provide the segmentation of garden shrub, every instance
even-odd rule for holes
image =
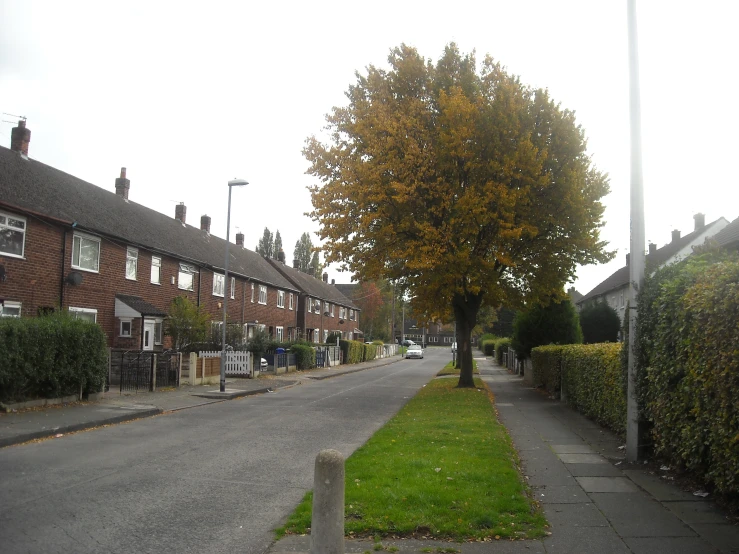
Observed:
[[[314,368],[316,364],[316,352],[314,348],[305,344],[293,344],[290,348],[291,353],[295,354],[297,370],[305,370]]]
[[[363,357],[362,361],[372,360],[376,358],[377,350],[377,346],[374,344],[365,344],[361,343],[363,348]]]
[[[621,327],[621,320],[615,309],[606,303],[605,300],[583,306],[579,314],[579,319],[583,337],[583,343],[588,344],[610,342],[617,342],[619,331]]]
[[[358,341],[348,340],[340,340],[340,346],[343,356],[343,363],[350,364],[358,363],[362,362],[365,354],[364,343]]]
[[[10,402],[41,398],[56,398],[80,393],[87,394],[101,391],[105,383],[108,368],[107,359],[108,353],[105,336],[99,325],[72,318],[65,314],[54,314],[48,316],[33,318],[7,318],[0,321],[0,401]]]
[[[562,394],[566,397],[566,402],[588,417],[620,434],[624,434],[626,426],[626,397],[622,381],[623,377],[620,360],[621,343],[605,343],[586,345],[565,345],[561,347]]]
[[[582,343],[582,333],[577,312],[568,298],[558,302],[553,300],[546,306],[535,305],[525,312],[517,312],[514,321],[514,330],[511,347],[515,350],[518,359],[530,358],[531,349],[537,346],[552,344],[577,344]]]
[[[504,355],[508,350],[510,346],[511,342],[511,338],[502,338],[495,341],[494,346],[494,350],[497,363],[501,365],[503,364]]]
[[[562,346],[556,345],[548,345],[534,348],[531,352],[532,369],[535,386],[544,386],[545,390],[555,395],[559,393],[561,381],[561,368]]]

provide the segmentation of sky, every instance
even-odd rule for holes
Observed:
[[[25,116],[31,133],[30,157],[111,191],[122,167],[127,167],[131,200],[173,217],[178,202],[187,205],[187,222],[197,226],[203,213],[212,217],[212,233],[225,238],[229,179],[244,178],[251,184],[233,190],[230,237],[244,232],[246,246],[254,249],[265,228],[280,232],[288,263],[300,234],[319,230],[306,214],[312,207],[307,187],[316,183],[301,152],[307,137],[321,134],[331,107],[346,105],[345,91],[369,65],[386,67],[389,50],[403,43],[416,47],[421,55],[436,62],[447,43],[456,42],[463,53],[475,51],[479,61],[488,53],[529,86],[546,88],[561,107],[573,110],[586,135],[593,164],[611,177],[602,234],[617,257],[608,264],[578,268],[574,286],[584,294],[624,264],[629,247],[629,94],[626,1],[552,0],[421,2],[412,1],[210,2],[131,0],[127,2],[0,0],[0,144],[7,147],[19,116]],[[724,0],[684,1],[637,1],[640,67],[646,240],[662,246],[671,240],[671,230],[693,231],[693,214],[703,212],[708,222],[739,217],[739,190],[735,168],[739,143],[739,112],[732,101],[737,78],[739,3]],[[348,284],[352,275],[329,268],[329,277]]]

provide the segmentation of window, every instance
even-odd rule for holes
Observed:
[[[354,311],[355,310],[351,309],[349,311],[349,318],[350,320],[354,320]]]
[[[320,314],[321,306],[321,301],[317,299],[315,299],[314,302],[314,311],[316,314]]]
[[[225,279],[224,275],[213,273],[213,288],[212,295],[217,296],[224,297],[224,279]]]
[[[339,319],[345,319],[345,308],[341,307],[339,309]]]
[[[323,343],[325,344],[327,341],[328,336],[329,332],[327,329],[324,329],[323,336]]]
[[[235,277],[231,277],[229,287],[230,285],[230,298],[233,299],[235,298],[235,287],[236,289]]]
[[[151,263],[151,283],[156,284],[161,284],[161,258],[159,257],[152,256]]]
[[[191,265],[183,263],[179,263],[178,282],[178,289],[193,291],[194,274],[196,271],[195,267]]]
[[[251,283],[251,303],[254,303],[255,290],[255,286],[254,283]]]
[[[162,321],[157,321],[156,323],[155,321],[154,332],[154,342],[157,346],[162,344],[162,330],[163,326]]]
[[[72,261],[72,267],[76,269],[80,269],[88,271],[99,272],[100,238],[75,233],[73,238]]]
[[[307,309],[308,313],[312,313],[313,300],[311,298],[307,298]]]
[[[73,318],[93,323],[97,322],[96,321],[97,310],[84,308],[69,307],[68,309]]]
[[[127,247],[126,258],[126,279],[132,280],[136,280],[137,274],[138,249],[131,247]]]
[[[5,317],[21,317],[22,310],[21,309],[21,303],[17,302],[5,301],[4,303],[0,303],[0,318]]]
[[[26,219],[22,218],[5,213],[0,212],[0,254],[18,257],[23,257],[24,253],[24,243],[26,227]]]
[[[316,328],[315,330],[314,328],[314,342],[317,343],[320,341],[320,330]]]
[[[259,285],[259,298],[258,303],[261,304],[267,304],[267,287],[263,285]]]
[[[122,319],[120,323],[120,331],[119,336],[124,337],[132,337],[132,320],[129,319],[125,320]]]
[[[330,316],[333,317],[334,317],[334,305],[332,304],[330,304]]]
[[[277,307],[284,308],[285,306],[285,293],[284,291],[278,290],[277,295]]]
[[[277,326],[276,329],[276,335],[277,341],[282,342],[284,337],[284,328],[281,326]]]
[[[293,293],[289,293],[289,310],[293,310],[294,308],[294,295]]]

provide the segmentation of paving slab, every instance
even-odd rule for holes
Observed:
[[[689,524],[721,524],[728,523],[727,518],[712,504],[706,501],[696,502],[686,502],[678,501],[676,502],[669,502],[663,503],[666,507],[683,521]]]
[[[561,486],[541,485],[532,488],[534,498],[542,504],[553,504],[576,503],[590,502],[589,498],[583,489],[578,485],[567,485]]]
[[[691,493],[680,489],[673,484],[662,479],[655,475],[651,475],[644,470],[635,470],[629,469],[622,472],[626,476],[656,499],[662,502],[676,501],[691,502],[699,502],[703,500],[701,497],[695,496]]]
[[[687,537],[696,536],[695,532],[686,524],[656,501],[644,493],[589,493],[589,496],[610,522],[613,527],[621,537]]]
[[[634,554],[717,554],[721,552],[700,537],[682,537],[678,538],[668,537],[662,537],[658,538],[650,537],[628,537],[623,539]]]
[[[578,483],[586,493],[635,493],[639,490],[632,481],[625,477],[576,477]]]
[[[566,527],[559,531],[553,530],[552,535],[544,540],[547,554],[571,554],[575,553],[590,554],[630,554],[630,550],[612,527]],[[490,552],[495,552],[492,548]]]
[[[550,504],[544,505],[544,512],[547,519],[550,523],[554,532],[559,528],[594,527],[605,527],[609,526],[609,522],[597,508],[593,503],[587,502],[572,504]]]
[[[566,469],[575,477],[622,477],[623,473],[616,467],[609,463],[599,464],[569,464],[565,464]]]
[[[706,541],[716,548],[723,554],[739,554],[739,526],[726,524],[692,524],[691,527]]]
[[[560,454],[594,454],[594,452],[590,446],[584,443],[582,444],[564,444],[566,445],[552,444],[550,447],[555,453]]]
[[[608,463],[603,457],[598,454],[572,454],[564,453],[558,455],[559,459],[563,462],[567,464],[606,464]]]

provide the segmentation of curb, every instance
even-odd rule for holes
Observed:
[[[60,434],[65,434],[84,430],[106,425],[115,424],[142,418],[151,417],[163,413],[162,408],[148,408],[131,413],[99,420],[63,426],[53,429],[31,432],[18,435],[12,437],[0,438],[0,448],[24,443],[33,440],[51,437]]]
[[[374,365],[370,367],[364,368],[356,368],[339,372],[332,374],[323,375],[319,376],[310,376],[306,375],[305,378],[318,381],[358,372],[386,366],[403,360],[403,357],[397,360],[393,360],[386,363]]]

